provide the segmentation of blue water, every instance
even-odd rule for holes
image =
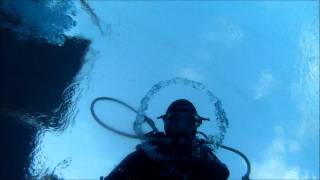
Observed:
[[[97,179],[103,175],[107,175],[128,153],[132,152],[139,141],[126,138],[105,130],[94,121],[90,113],[90,104],[93,99],[100,96],[108,96],[118,98],[139,109],[142,98],[146,96],[152,86],[160,81],[179,77],[204,84],[221,102],[230,124],[221,143],[237,148],[247,155],[252,164],[252,179],[319,179],[319,32],[319,1],[249,1],[163,2],[137,2],[89,1],[86,5],[82,0],[57,6],[53,0],[35,7],[31,1],[14,2],[8,6],[19,7],[17,11],[25,18],[21,27],[15,27],[18,34],[25,38],[43,38],[51,43],[60,44],[65,40],[61,34],[91,39],[92,43],[81,71],[74,80],[78,85],[76,91],[67,98],[72,101],[72,106],[66,116],[63,131],[41,127],[37,139],[38,144],[31,158],[30,173],[37,177],[52,173],[64,179],[82,178]],[[145,113],[154,119],[165,112],[168,105],[174,100],[180,98],[190,99],[196,106],[199,113],[212,118],[210,122],[203,124],[202,130],[209,134],[219,134],[212,103],[206,94],[189,86],[170,86],[156,93],[148,103]],[[132,125],[137,115],[116,104],[101,101],[97,108],[97,112],[105,122],[125,132],[134,133]],[[241,158],[220,148],[216,150],[218,156],[228,167],[231,173],[229,179],[239,179],[246,170]],[[43,8],[49,8],[52,23],[44,24],[43,16],[48,12]],[[30,23],[39,33],[27,33]],[[29,16],[32,11],[39,12],[39,17]],[[156,121],[157,128],[162,129],[162,122]]]

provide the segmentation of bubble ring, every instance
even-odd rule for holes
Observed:
[[[154,85],[152,87],[147,93],[141,100],[137,115],[133,125],[134,131],[139,137],[144,135],[142,128],[143,123],[145,123],[146,112],[148,108],[150,102],[154,97],[158,93],[163,89],[169,86],[174,85],[184,85],[190,87],[194,89],[203,91],[209,97],[209,101],[213,103],[216,119],[215,117],[216,121],[219,131],[219,133],[212,135],[208,135],[208,136],[212,143],[211,149],[217,150],[222,143],[226,133],[229,123],[222,105],[221,101],[209,90],[201,83],[193,80],[186,79],[186,78],[177,77],[172,79],[168,80],[161,81]]]

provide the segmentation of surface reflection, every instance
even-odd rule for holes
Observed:
[[[161,80],[181,77],[201,82],[217,96],[221,101],[230,121],[230,127],[225,135],[224,143],[242,150],[252,161],[252,178],[287,179],[319,179],[319,101],[319,43],[318,2],[153,2],[114,2],[90,1],[89,4],[99,18],[98,30],[86,12],[80,11],[77,17],[78,25],[69,34],[81,35],[92,40],[91,51],[98,52],[83,65],[87,77],[80,80],[66,94],[66,101],[56,112],[56,122],[48,122],[46,129],[42,125],[37,137],[37,146],[32,155],[31,174],[36,177],[54,174],[60,178],[97,178],[110,172],[124,156],[133,151],[139,140],[130,140],[106,131],[93,121],[89,108],[92,100],[100,96],[109,96],[122,99],[138,109],[140,100],[151,86]],[[178,90],[170,89],[164,92],[150,104],[142,102],[142,111],[148,109],[148,114],[151,118],[161,114],[170,101],[178,96],[192,99],[202,114],[213,115],[209,100],[195,92],[183,88]],[[122,108],[107,103],[97,107],[97,112],[111,125],[130,133],[134,133],[132,126],[136,114]],[[217,155],[228,165],[231,172],[230,179],[237,179],[242,176],[245,168],[238,157],[225,151],[219,150]],[[112,26],[112,32],[108,34],[101,33],[99,28]],[[85,68],[91,65],[93,60],[93,68],[89,70]],[[161,122],[156,122],[157,126],[162,127]]]

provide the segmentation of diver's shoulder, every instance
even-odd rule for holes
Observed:
[[[156,131],[152,131],[147,133],[143,136],[155,138],[163,138],[167,136],[162,132]]]
[[[140,151],[144,151],[145,149],[144,150],[143,146],[161,146],[167,141],[161,141],[162,138],[163,140],[168,137],[162,132],[158,132],[152,131],[143,135],[146,137],[147,137],[147,139],[143,141],[139,144],[136,146],[136,150]]]
[[[136,150],[132,152],[126,156],[126,159],[130,159],[131,160],[143,158],[146,156],[144,151],[140,148],[139,147],[140,143],[138,146],[137,144]]]

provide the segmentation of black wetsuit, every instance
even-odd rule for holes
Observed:
[[[170,153],[168,146],[157,142],[148,142],[147,145],[143,144],[138,145],[136,151],[128,155],[104,180],[223,180],[227,179],[229,175],[229,171],[226,165],[220,162],[218,158],[212,153],[209,154],[210,158],[204,157],[197,157],[191,156],[187,158],[175,158],[173,157],[180,154],[171,154],[171,158],[166,158],[165,154]]]

